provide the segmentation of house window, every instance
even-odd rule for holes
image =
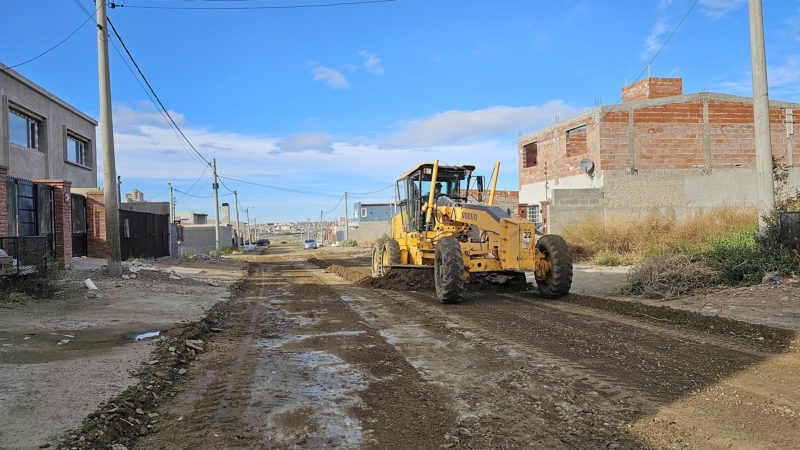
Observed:
[[[82,165],[86,165],[86,154],[87,142],[71,135],[67,135],[67,161]]]
[[[529,205],[527,210],[528,218],[527,216],[528,221],[532,222],[537,225],[541,225],[541,213],[539,205]]]
[[[581,126],[571,129],[566,132],[566,152],[567,156],[584,153],[588,150],[587,143],[587,125],[581,125]]]
[[[361,217],[367,217],[367,208],[361,208]]]
[[[39,150],[39,133],[41,126],[41,121],[17,110],[9,109],[8,120],[9,118],[9,138],[11,143],[24,147]]]
[[[537,143],[535,142],[523,145],[523,167],[527,168],[537,166],[538,160],[537,162],[538,152]]]

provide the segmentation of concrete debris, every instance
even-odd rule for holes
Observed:
[[[178,375],[183,375],[187,373],[185,372],[187,372],[185,368],[181,368],[180,370],[179,368]]]
[[[187,347],[195,350],[199,352],[201,352],[204,350],[202,344],[203,346],[203,341],[201,340],[190,340],[192,339],[184,341],[184,345]]]
[[[128,280],[130,279],[130,275],[126,274],[125,274],[121,275],[122,280],[123,279]]]
[[[96,290],[98,289],[96,285],[91,279],[92,278],[87,278],[85,281],[84,279],[84,283],[87,288],[91,290]]]
[[[169,279],[177,280],[181,280],[182,278],[182,277],[173,273],[169,276]]]
[[[218,283],[213,281],[209,281],[208,284],[209,285],[214,287],[218,287],[221,285]]]
[[[91,291],[86,294],[86,298],[89,299],[96,299],[98,298],[98,294],[96,292],[92,291]]]
[[[59,345],[59,346],[68,344],[70,341],[70,339],[62,339],[56,344]]]
[[[111,446],[111,450],[129,450],[124,445],[120,444],[114,444]]]

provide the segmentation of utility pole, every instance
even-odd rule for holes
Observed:
[[[349,207],[348,202],[348,194],[346,191],[344,194],[345,222],[345,240],[349,240],[349,224],[348,211]]]
[[[323,212],[321,209],[320,213],[319,232],[319,242],[323,244],[324,239],[323,224]]]
[[[252,239],[251,238],[251,243],[254,241],[258,242],[257,241],[259,237],[258,228],[257,219],[258,218],[254,217],[254,228],[253,233],[254,235]]]
[[[762,8],[762,0],[748,0],[750,37],[752,73],[754,120],[757,184],[757,199],[759,208],[759,231],[763,236],[767,225],[764,218],[771,214],[775,207],[774,181],[769,114],[769,105]]]
[[[219,256],[221,248],[220,245],[220,231],[219,208],[219,195],[218,191],[219,187],[217,174],[216,159],[212,159],[213,179],[213,185],[215,205],[215,239],[216,255]]]
[[[116,277],[122,273],[118,206],[113,207],[118,203],[113,133],[112,112],[111,103],[112,105],[108,54],[108,40],[106,6],[106,0],[95,0],[97,13],[96,17],[98,44],[98,65],[100,109],[102,136],[103,158],[103,175],[106,233],[107,269],[110,275]]]
[[[252,241],[252,237],[251,230],[252,229],[250,219],[249,212],[249,208],[250,207],[246,208],[247,224],[246,228],[247,228],[246,232],[247,236],[247,241],[250,242]]]
[[[174,223],[175,219],[175,215],[174,194],[173,187],[171,183],[172,182],[168,182],[169,188],[170,193],[169,208],[170,223]]]
[[[237,243],[237,248],[241,248],[242,243],[241,228],[240,226],[239,211],[238,195],[237,191],[234,191],[236,215],[236,221]]]

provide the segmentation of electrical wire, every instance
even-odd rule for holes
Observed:
[[[111,8],[152,9],[157,10],[274,10],[297,9],[324,8],[331,7],[350,6],[394,2],[397,0],[363,0],[357,1],[326,3],[283,5],[233,6],[168,6],[146,5],[136,5],[118,4],[113,2],[109,3]]]
[[[88,17],[76,28],[68,35],[63,39],[46,50],[39,54],[29,59],[14,65],[4,67],[0,69],[1,71],[5,71],[16,68],[34,61],[46,55],[57,48],[64,44],[86,25],[93,18],[99,8],[99,6],[92,15]]]
[[[376,193],[384,191],[392,188],[396,185],[393,183],[385,187],[374,191],[368,192],[361,192],[363,193],[355,192],[348,192],[348,194],[359,195],[367,195]]]
[[[695,0],[679,22],[671,32],[667,38],[637,76],[633,83],[638,82],[651,65],[664,49],[695,8],[699,1],[700,0]],[[587,136],[601,123],[602,123],[605,117],[610,113],[624,100],[622,96],[604,113],[603,113],[598,121],[593,123],[591,128],[588,128],[586,132]]]
[[[323,214],[324,215],[332,213],[334,211],[340,206],[344,199],[344,195],[342,195],[337,203],[334,207],[327,211],[324,211]]]
[[[114,25],[109,17],[108,23],[117,39],[118,40],[144,82],[152,94],[158,104],[166,115],[169,120],[191,148],[206,164],[211,165],[211,163],[191,142],[166,108],[149,81],[141,69]]]
[[[312,191],[281,187],[273,185],[267,184],[251,181],[229,176],[223,176],[218,174],[218,178],[230,180],[252,185],[266,188],[280,191],[312,195],[319,196],[323,196],[335,198],[339,196],[337,195],[320,192],[316,192]]]

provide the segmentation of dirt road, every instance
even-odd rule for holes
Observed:
[[[189,380],[177,388],[177,394],[162,406],[156,431],[138,440],[137,448],[776,448],[800,447],[800,368],[796,342],[783,335],[768,337],[780,351],[765,352],[764,338],[715,328],[675,326],[670,318],[636,317],[593,306],[592,300],[571,295],[561,301],[544,301],[534,294],[471,293],[461,305],[442,305],[428,292],[377,290],[358,286],[307,261],[307,255],[279,250],[253,264],[246,284],[237,297],[219,308],[221,333],[215,334],[207,349],[189,369]]]

